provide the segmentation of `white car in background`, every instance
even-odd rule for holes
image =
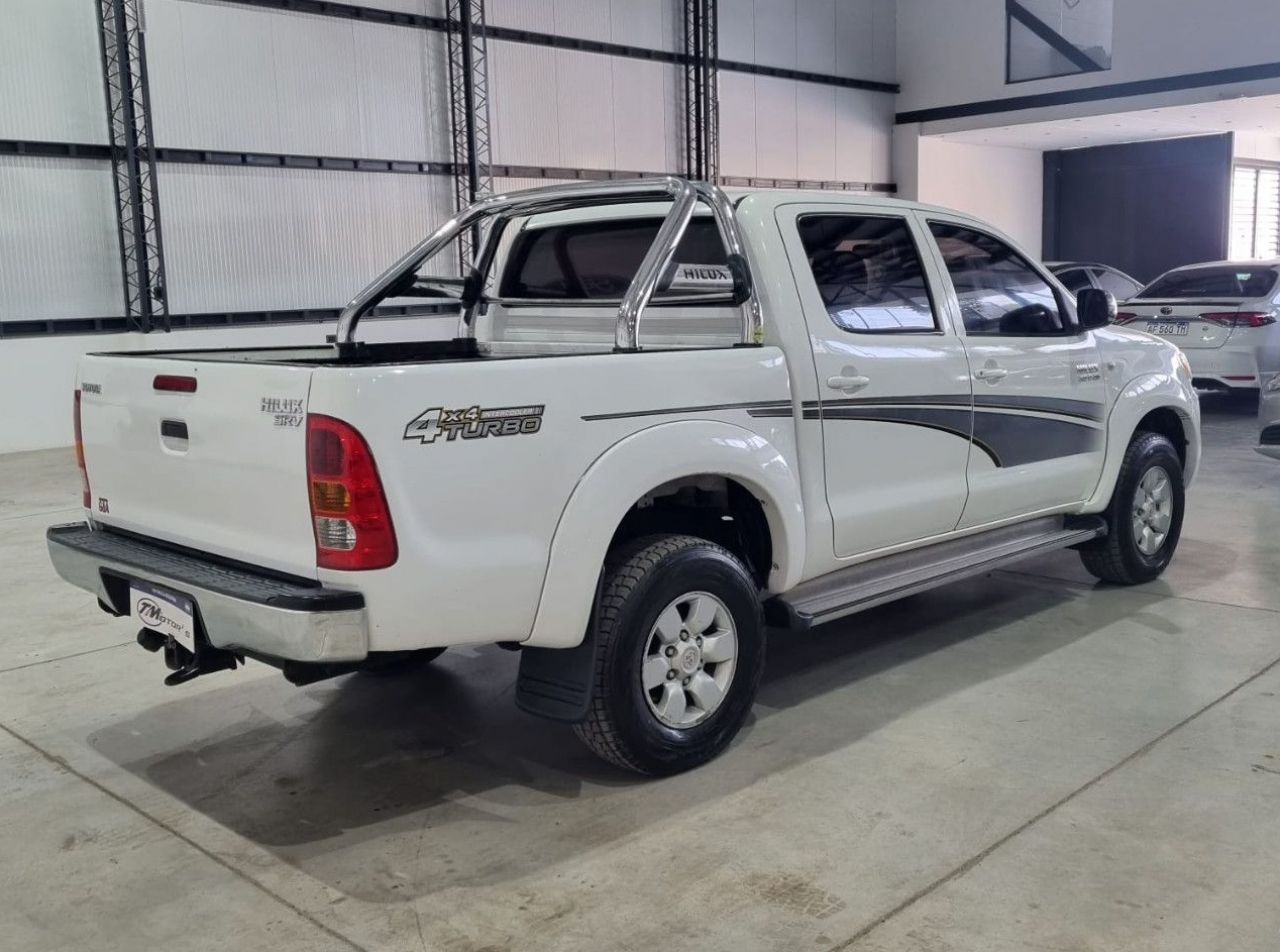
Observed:
[[[1280,370],[1280,261],[1261,262],[1220,262],[1185,266],[1165,273],[1127,301],[1116,317],[1116,323],[1132,326],[1173,342],[1188,356],[1196,388],[1235,391],[1257,391],[1274,370]]]
[[[1262,389],[1259,410],[1259,423],[1260,427],[1259,444],[1256,449],[1260,453],[1280,460],[1280,371],[1271,375]]]

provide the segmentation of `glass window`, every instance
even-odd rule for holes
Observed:
[[[1092,287],[1089,275],[1084,268],[1074,268],[1056,273],[1057,278],[1070,292],[1075,293],[1082,289]]]
[[[1270,294],[1276,284],[1276,272],[1269,268],[1260,268],[1220,266],[1208,266],[1168,272],[1140,292],[1136,297],[1145,299],[1168,298],[1253,298],[1264,297]]]
[[[1093,269],[1093,274],[1099,288],[1112,294],[1119,302],[1132,297],[1141,289],[1141,284],[1122,273],[1111,269]]]
[[[956,293],[967,333],[972,335],[1033,336],[1061,334],[1075,329],[1064,316],[1056,294],[1024,258],[1003,242],[987,234],[947,222],[931,222],[930,227],[943,257]]]
[[[620,299],[627,291],[663,220],[658,217],[638,219],[620,219],[528,228],[515,240],[499,291],[502,297],[559,300]],[[726,254],[717,226],[711,216],[699,216],[691,220],[672,260],[684,264],[726,265]]]
[[[905,221],[899,218],[833,214],[804,215],[798,222],[798,229],[821,299],[834,324],[851,332],[930,332],[937,327],[920,256]]]
[[[1006,0],[1006,82],[1014,83],[1043,78],[1110,70],[1113,40],[1113,0]]]
[[[1241,260],[1273,258],[1280,254],[1280,167],[1237,165],[1233,171],[1231,200],[1230,255],[1232,259]]]

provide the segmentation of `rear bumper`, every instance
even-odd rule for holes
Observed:
[[[55,569],[64,580],[91,593],[118,615],[129,614],[129,579],[147,581],[186,596],[194,602],[198,624],[212,646],[274,658],[307,662],[357,661],[367,656],[369,639],[367,615],[362,594],[284,580],[196,555],[172,550],[146,540],[81,524],[54,526],[47,531],[48,552]]]
[[[1183,350],[1191,367],[1195,386],[1202,388],[1259,389],[1261,382],[1259,376],[1257,350],[1254,346],[1232,346],[1229,342],[1218,348],[1187,348]]]

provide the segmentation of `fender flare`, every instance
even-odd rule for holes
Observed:
[[[798,471],[779,449],[757,433],[733,424],[714,420],[687,420],[653,425],[619,440],[602,453],[581,477],[564,507],[550,546],[547,568],[531,633],[524,646],[568,649],[584,641],[600,573],[611,540],[626,513],[643,495],[672,480],[700,475],[719,475],[739,481],[760,500],[773,538],[773,566],[769,578],[769,591],[785,590],[798,582],[804,561],[804,516]]]
[[[1100,512],[1109,502],[1128,446],[1141,420],[1155,409],[1171,409],[1179,416],[1187,442],[1186,453],[1185,480],[1189,484],[1197,468],[1200,454],[1199,403],[1193,389],[1173,373],[1151,372],[1131,378],[1117,395],[1107,419],[1107,449],[1100,478],[1091,497],[1083,508],[1084,512]]]

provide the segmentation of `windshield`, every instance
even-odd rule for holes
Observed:
[[[1162,276],[1135,296],[1140,299],[1165,298],[1260,298],[1270,294],[1276,282],[1276,272],[1270,268],[1215,266],[1170,272]]]

